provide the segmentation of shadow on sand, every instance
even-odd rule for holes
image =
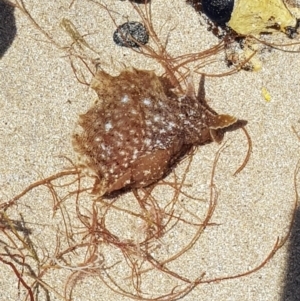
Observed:
[[[288,261],[286,265],[285,285],[282,296],[281,301],[300,301],[300,209],[299,206],[296,212],[294,223],[292,227],[291,235],[289,239],[288,254]]]
[[[15,22],[14,12],[14,8],[10,5],[4,0],[0,0],[0,60],[11,45],[16,35],[17,30]]]

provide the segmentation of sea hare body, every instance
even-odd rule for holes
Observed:
[[[154,72],[131,69],[127,69],[114,78],[101,70],[97,72],[91,85],[98,95],[99,100],[88,112],[80,116],[78,129],[74,135],[73,140],[74,147],[81,157],[85,166],[89,168],[97,178],[95,189],[100,195],[108,195],[113,192],[133,188],[145,187],[163,178],[180,159],[195,145],[199,145],[215,141],[219,142],[223,139],[224,128],[236,123],[237,119],[227,115],[218,115],[197,99],[193,92],[189,92],[185,95],[178,96],[171,91],[170,87],[163,78],[156,76]]]

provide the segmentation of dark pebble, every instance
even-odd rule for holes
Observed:
[[[143,24],[142,23],[131,21],[133,22],[127,22],[119,26],[113,35],[113,39],[116,44],[120,46],[127,47],[134,47],[136,48],[147,43],[149,39],[149,35],[147,30]]]
[[[220,25],[223,25],[230,20],[234,5],[234,0],[202,0],[202,8],[204,13],[214,22]]]

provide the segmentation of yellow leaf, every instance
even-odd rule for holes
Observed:
[[[228,26],[238,33],[242,35],[251,35],[259,34],[263,32],[271,33],[279,30],[285,32],[286,32],[286,27],[296,27],[296,19],[290,12],[282,0],[236,0],[233,12],[230,21],[228,22]]]
[[[266,102],[270,102],[271,100],[271,96],[268,90],[264,87],[262,87],[262,94]]]

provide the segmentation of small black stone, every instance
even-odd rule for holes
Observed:
[[[142,23],[131,21],[133,22],[127,22],[119,26],[113,35],[113,39],[116,44],[120,46],[127,47],[134,47],[136,48],[147,43],[149,39],[149,35],[147,30],[143,24]]]
[[[202,0],[202,7],[203,11],[208,17],[210,19],[214,22],[220,25],[223,25],[230,20],[234,5],[234,0]]]

